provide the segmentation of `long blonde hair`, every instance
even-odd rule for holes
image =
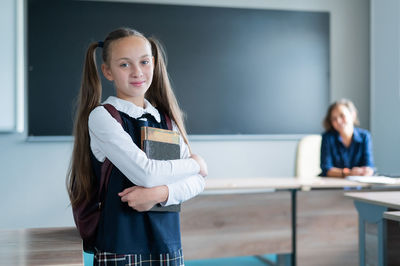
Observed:
[[[86,53],[80,90],[77,103],[77,108],[73,134],[75,139],[71,160],[66,179],[68,193],[73,207],[82,202],[88,200],[91,193],[94,188],[95,180],[91,163],[90,152],[90,142],[88,124],[89,115],[93,109],[101,104],[102,87],[96,63],[96,56],[95,52],[97,47],[102,47],[102,59],[105,64],[109,64],[110,46],[113,42],[119,39],[132,36],[136,36],[144,38],[149,41],[155,61],[153,81],[145,95],[146,99],[163,113],[167,114],[176,124],[185,142],[189,146],[188,139],[184,124],[183,113],[179,106],[171,85],[166,67],[166,58],[165,51],[160,43],[154,38],[147,38],[141,33],[133,29],[127,28],[120,28],[109,33],[104,42],[95,42],[90,44]]]

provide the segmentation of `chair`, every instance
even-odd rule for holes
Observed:
[[[321,135],[309,135],[304,137],[299,141],[297,151],[296,157],[295,176],[299,178],[304,179],[310,178],[318,176],[321,172],[320,163],[320,156],[321,142],[322,138]]]

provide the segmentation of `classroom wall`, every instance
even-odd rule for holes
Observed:
[[[7,228],[68,226],[73,224],[71,213],[65,188],[65,174],[68,166],[72,145],[71,141],[35,142],[26,142],[25,132],[0,134],[0,162],[2,170],[0,176],[0,208],[5,214],[0,221],[0,229]],[[343,97],[353,98],[360,111],[360,119],[363,127],[369,128],[369,86],[369,0],[363,0],[262,0],[228,0],[190,0],[192,4],[220,6],[315,11],[329,11],[331,15],[331,86],[330,97],[331,101]],[[295,153],[299,136],[274,136],[213,138],[191,138],[194,151],[204,156],[209,164],[210,178],[245,177],[265,176],[269,177],[294,176]],[[22,77],[15,78],[18,68],[4,78],[11,83],[0,90],[14,93],[17,89],[15,84],[23,84],[23,82],[10,82],[15,79],[21,81]],[[14,31],[16,23],[14,18],[8,17],[0,31],[1,35],[5,34],[17,35]],[[16,47],[15,38],[1,39],[0,50],[7,50],[16,57],[15,51],[6,47]],[[9,5],[13,6],[13,0],[3,0],[0,4],[0,18],[10,10],[3,8]],[[0,60],[0,68],[9,68],[15,63],[15,59]],[[157,2],[181,4],[190,2],[188,1],[161,1]],[[0,115],[0,120],[5,119]]]
[[[5,25],[0,28],[1,39],[7,41],[0,41],[0,51],[2,51],[2,63],[0,63],[0,78],[3,89],[1,89],[0,112],[1,116],[0,123],[0,131],[5,131],[7,132],[15,130],[15,97],[14,88],[16,87],[15,78],[15,69],[16,64],[15,55],[15,36],[16,26],[14,22],[16,18],[14,1],[8,0],[1,3],[0,16],[0,25]],[[4,26],[8,24],[8,27]]]
[[[373,136],[375,160],[379,170],[383,174],[390,174],[400,176],[400,158],[399,154],[400,148],[400,79],[400,1],[396,0],[372,0],[371,3],[371,132]]]

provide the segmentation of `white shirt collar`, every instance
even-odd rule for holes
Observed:
[[[125,113],[131,117],[136,119],[146,113],[151,114],[156,120],[159,124],[161,122],[160,115],[157,109],[150,104],[150,102],[145,99],[144,98],[145,103],[145,107],[144,109],[140,107],[137,106],[131,102],[124,100],[114,96],[110,96],[102,103],[105,104],[107,103],[113,105],[117,110],[122,112]]]

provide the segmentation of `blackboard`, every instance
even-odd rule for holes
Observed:
[[[108,32],[122,26],[133,27],[148,36],[155,36],[164,44],[168,57],[168,69],[174,89],[181,107],[186,113],[186,124],[189,134],[196,135],[251,134],[297,134],[320,133],[322,129],[321,122],[329,102],[329,12],[315,12],[175,5],[64,0],[60,1],[28,0],[27,25],[28,77],[28,136],[71,136],[74,114],[74,104],[79,90],[84,54],[90,42],[104,39]],[[103,99],[115,93],[112,84],[103,79]]]

